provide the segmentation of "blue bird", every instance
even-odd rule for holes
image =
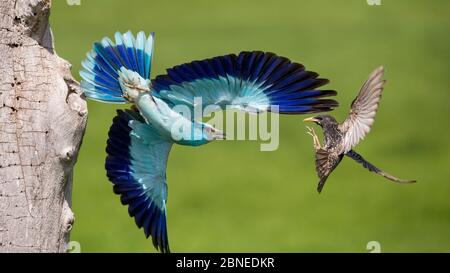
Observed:
[[[322,98],[337,95],[335,90],[317,90],[329,81],[319,78],[317,73],[305,70],[304,66],[274,54],[259,51],[243,52],[237,55],[231,54],[183,64],[167,69],[167,73],[150,80],[153,53],[154,33],[146,36],[144,32],[139,32],[136,37],[130,31],[123,34],[115,33],[115,42],[108,38],[95,43],[82,64],[81,85],[84,95],[90,99],[108,103],[132,103],[131,109],[118,111],[109,132],[106,150],[107,154],[105,166],[109,180],[113,183],[113,191],[119,195],[123,205],[128,205],[129,216],[134,217],[137,226],[143,229],[147,238],[151,235],[154,247],[161,252],[170,252],[167,231],[166,212],[167,192],[166,169],[169,152],[174,143],[182,145],[197,146],[225,137],[223,132],[206,123],[182,115],[173,108],[178,105],[182,105],[192,110],[196,107],[195,98],[202,97],[202,107],[215,104],[219,110],[230,106],[234,109],[256,113],[270,111],[272,105],[277,105],[280,114],[303,114],[330,111],[339,105],[335,100]]]

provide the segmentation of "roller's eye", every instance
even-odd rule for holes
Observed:
[[[206,132],[211,133],[213,132],[213,129],[210,127],[205,127]]]

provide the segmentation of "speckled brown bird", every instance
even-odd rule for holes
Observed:
[[[373,123],[378,108],[385,82],[383,79],[384,71],[383,67],[379,67],[372,72],[367,80],[361,88],[358,95],[352,103],[349,115],[343,123],[339,124],[334,117],[327,115],[321,115],[314,117],[304,119],[304,121],[313,122],[322,127],[324,135],[324,145],[321,145],[319,140],[313,128],[307,126],[308,132],[313,138],[313,142],[315,150],[316,170],[320,180],[317,189],[320,194],[328,177],[334,169],[338,166],[344,155],[348,156],[370,171],[374,172],[390,180],[399,183],[412,183],[416,180],[404,180],[391,175],[379,169],[367,161],[352,149],[368,134]]]

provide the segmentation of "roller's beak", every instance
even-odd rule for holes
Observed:
[[[216,129],[216,132],[215,130],[213,135],[214,139],[217,139],[222,140],[226,139],[226,135],[225,132]]]
[[[222,140],[226,138],[225,132],[223,132],[223,131],[213,127],[210,127],[209,130],[209,132],[213,140],[218,140],[216,139]]]
[[[319,120],[318,119],[314,117],[309,117],[311,118],[306,118],[302,121],[307,122],[319,122]]]

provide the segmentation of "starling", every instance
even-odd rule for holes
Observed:
[[[317,189],[320,194],[328,177],[337,166],[345,155],[360,163],[365,168],[397,183],[412,183],[416,180],[403,180],[389,174],[381,170],[365,160],[362,156],[355,152],[353,149],[368,133],[374,121],[385,82],[382,78],[384,73],[383,67],[379,67],[372,72],[367,80],[361,88],[358,95],[352,103],[349,115],[343,123],[339,124],[334,117],[327,115],[321,115],[304,119],[304,121],[314,122],[322,127],[324,135],[324,145],[322,146],[313,128],[307,126],[308,132],[313,138],[313,142],[316,154],[315,157],[316,170],[320,179]]]

